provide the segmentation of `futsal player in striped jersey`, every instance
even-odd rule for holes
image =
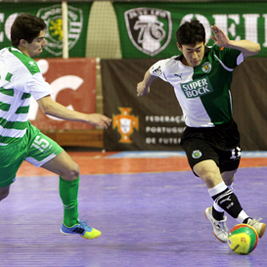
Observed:
[[[214,46],[206,47],[205,29],[198,20],[192,20],[181,25],[176,33],[178,50],[183,54],[156,62],[145,74],[143,80],[137,84],[137,96],[149,95],[150,85],[157,77],[173,85],[176,97],[183,111],[186,127],[181,139],[181,145],[185,151],[190,165],[194,174],[199,177],[205,182],[209,194],[213,201],[212,207],[207,207],[204,213],[213,226],[213,234],[222,242],[227,242],[228,234],[226,223],[227,218],[224,213],[225,211],[240,223],[245,223],[254,227],[261,239],[265,231],[267,225],[252,218],[244,211],[233,189],[234,175],[238,168],[241,156],[240,139],[238,128],[232,116],[232,102],[230,88],[234,69],[243,62],[246,57],[253,56],[260,52],[260,47],[257,43],[247,40],[234,41],[229,39],[225,33],[217,26],[212,26]],[[164,87],[161,92],[164,93]]]
[[[60,104],[52,100],[51,95],[53,92],[51,87],[44,79],[37,64],[32,58],[40,55],[46,43],[45,36],[46,25],[43,20],[30,14],[19,14],[15,20],[11,29],[11,38],[12,46],[0,50],[0,167],[0,201],[8,196],[11,184],[15,181],[17,171],[23,162],[25,160],[37,167],[42,167],[59,175],[60,179],[59,184],[59,191],[63,204],[64,212],[64,216],[60,231],[63,235],[77,234],[86,239],[92,239],[100,236],[101,232],[87,225],[87,223],[79,220],[78,215],[78,201],[77,201],[79,182],[79,167],[65,151],[55,142],[42,133],[28,121],[28,113],[31,95],[36,100],[40,108],[44,113],[64,120],[77,121],[99,126],[105,129],[110,125],[111,119],[101,114],[87,114],[71,110]]]

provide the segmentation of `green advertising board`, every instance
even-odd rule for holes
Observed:
[[[63,38],[62,21],[62,7],[61,2],[57,3],[31,3],[33,4],[25,3],[0,3],[0,49],[11,45],[10,36],[10,30],[13,22],[19,13],[30,13],[43,19],[47,23],[46,39],[47,43],[42,53],[42,57],[62,57]],[[86,2],[78,2],[76,3],[72,3],[68,5],[68,39],[69,57],[85,57],[87,31],[89,15],[92,3]]]
[[[228,36],[232,40],[247,39],[260,44],[261,50],[257,57],[263,57],[267,56],[267,2],[260,2],[254,1],[252,2],[209,2],[197,3],[190,2],[186,3],[176,2],[114,2],[113,4],[117,17],[120,36],[121,47],[123,58],[163,58],[172,56],[180,53],[177,48],[176,39],[176,31],[184,21],[189,21],[194,18],[199,20],[204,26],[206,31],[206,40],[208,46],[214,44],[211,38],[211,25],[216,25],[222,29]]]

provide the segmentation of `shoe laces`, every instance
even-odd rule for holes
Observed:
[[[227,232],[228,230],[227,226],[226,225],[226,221],[217,221],[216,226],[217,224],[217,227],[221,230],[223,230]]]
[[[82,228],[87,231],[92,231],[92,228],[87,224],[89,224],[89,220],[85,220],[81,219],[83,220],[78,220],[78,221],[81,226],[81,228]]]
[[[248,222],[250,222],[249,225],[254,226],[262,220],[262,218],[257,218],[259,219],[252,219]]]

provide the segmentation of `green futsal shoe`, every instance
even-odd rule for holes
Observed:
[[[79,234],[82,238],[87,239],[94,239],[100,236],[101,234],[101,232],[87,225],[87,221],[82,221],[78,220],[78,223],[71,227],[67,227],[63,222],[60,231],[63,235]]]

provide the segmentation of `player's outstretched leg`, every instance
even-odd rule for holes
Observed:
[[[60,231],[63,235],[79,234],[82,238],[89,239],[94,239],[100,236],[101,234],[101,232],[87,225],[87,222],[83,222],[79,220],[78,219],[78,223],[71,227],[67,227],[63,222]]]
[[[226,243],[228,238],[228,229],[226,225],[226,222],[227,218],[228,217],[224,216],[223,220],[219,221],[215,219],[212,215],[212,207],[207,207],[204,213],[206,218],[210,221],[213,226],[213,232],[216,238],[220,241],[224,243]]]

